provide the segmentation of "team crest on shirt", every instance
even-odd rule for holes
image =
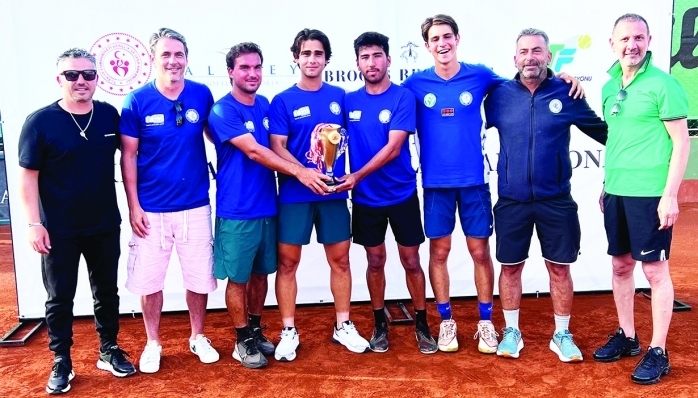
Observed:
[[[556,114],[560,112],[562,109],[562,105],[561,101],[557,99],[553,99],[549,104],[549,108],[551,112]]]
[[[338,115],[341,113],[341,109],[340,105],[336,102],[332,102],[329,107],[331,112],[336,115]]]
[[[185,116],[187,120],[191,123],[195,123],[199,121],[199,116],[198,112],[194,109],[189,109],[185,112]]]
[[[460,94],[459,99],[461,104],[465,106],[467,106],[471,104],[473,100],[473,98],[472,94],[468,91],[465,91]]]
[[[249,121],[245,122],[245,128],[249,131],[247,132],[254,133],[255,131],[255,127],[253,122],[252,121]]]
[[[391,118],[391,114],[390,110],[385,109],[380,112],[378,117],[380,122],[384,124],[385,124],[389,122]]]
[[[263,125],[268,132],[269,129],[269,121],[268,117],[264,117],[263,120]]]
[[[429,108],[433,107],[436,103],[436,97],[433,93],[429,93],[425,95],[423,101],[425,106],[426,106]]]

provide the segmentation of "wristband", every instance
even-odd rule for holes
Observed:
[[[41,226],[43,226],[43,222],[41,220],[40,222],[30,223],[29,222],[28,227]]]

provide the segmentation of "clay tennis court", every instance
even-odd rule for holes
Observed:
[[[297,323],[302,343],[295,362],[281,363],[272,359],[265,370],[247,370],[231,358],[234,332],[227,313],[221,310],[208,312],[206,333],[221,354],[221,361],[205,366],[188,349],[189,324],[187,313],[165,314],[162,321],[163,356],[161,370],[155,374],[138,374],[127,379],[118,379],[96,368],[98,342],[92,318],[82,318],[75,321],[72,359],[76,376],[68,396],[103,397],[172,397],[181,396],[214,397],[220,396],[241,397],[487,397],[509,396],[524,397],[693,397],[698,395],[698,367],[697,308],[688,312],[675,312],[668,339],[671,373],[654,386],[640,386],[630,382],[630,374],[639,358],[625,358],[615,363],[603,364],[593,361],[591,353],[617,325],[612,295],[608,293],[576,294],[571,327],[586,360],[577,364],[564,364],[547,348],[553,326],[550,297],[526,297],[522,302],[520,325],[526,345],[517,361],[478,353],[473,336],[477,319],[476,299],[457,299],[453,301],[454,317],[458,320],[460,349],[456,354],[421,355],[416,347],[412,326],[392,326],[391,347],[387,353],[354,354],[330,342],[334,314],[332,306],[307,306],[298,308]],[[44,390],[52,362],[45,327],[24,346],[0,348],[0,395],[8,397],[47,396]],[[681,215],[674,231],[671,266],[677,298],[696,308],[698,301],[698,204],[681,205]],[[4,334],[17,323],[16,297],[9,227],[0,227],[0,334]],[[145,342],[142,319],[123,316],[121,320],[120,344],[136,363]],[[635,297],[637,330],[642,344],[648,344],[651,332],[650,302],[639,294]],[[369,337],[374,323],[370,305],[362,303],[352,306],[352,317],[362,335]],[[281,326],[278,310],[272,308],[265,312],[262,323],[268,325],[267,334],[276,343]],[[428,307],[432,333],[437,333],[439,318],[431,302]],[[499,302],[495,297],[495,325],[500,329],[504,324]],[[528,264],[542,269],[543,264]],[[40,264],[17,264],[24,267]],[[404,283],[403,279],[387,283]]]

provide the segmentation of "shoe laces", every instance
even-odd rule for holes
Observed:
[[[638,366],[645,369],[652,369],[661,366],[659,362],[661,355],[655,353],[651,347],[647,352]]]
[[[299,334],[295,328],[288,329],[284,328],[280,333],[280,337],[282,341],[288,339],[293,339],[294,336]]]
[[[113,345],[107,349],[107,351],[110,355],[113,361],[115,359],[118,361],[124,361],[126,356],[127,357],[131,357],[130,356],[127,352],[122,349],[117,345]]]
[[[154,362],[159,361],[160,352],[157,344],[154,344],[148,343],[145,348],[142,356],[146,357],[145,358],[145,362]]]
[[[337,329],[339,330],[343,330],[346,334],[358,334],[354,325],[352,322],[344,322],[341,329]]]
[[[256,326],[252,328],[251,329],[252,334],[256,340],[261,341],[269,341],[263,333],[263,331],[267,329],[267,325],[263,325],[259,326]]]
[[[211,340],[206,337],[203,335],[199,335],[195,341],[194,344],[197,348],[197,352],[201,353],[210,351],[214,351],[213,347],[211,345]],[[201,352],[198,351],[200,348]]]
[[[258,353],[258,351],[255,344],[255,338],[253,337],[249,337],[242,342],[243,347],[244,346],[246,354],[249,355],[254,355]]]
[[[570,331],[565,331],[557,333],[557,336],[559,340],[559,344],[561,347],[564,346],[574,345],[573,336],[574,335],[568,332]]]
[[[61,361],[55,361],[52,367],[52,377],[57,377],[63,375],[67,375],[71,372],[68,366],[64,361],[60,360]]]
[[[517,330],[511,327],[507,327],[503,329],[503,336],[502,341],[504,342],[505,341],[511,343],[516,343],[518,339],[517,336]]]
[[[482,339],[486,341],[495,340],[499,335],[495,330],[493,324],[490,322],[478,322],[478,329],[474,335],[473,339],[477,339],[478,337],[482,337]]]
[[[441,330],[440,337],[445,338],[449,338],[454,337],[455,333],[455,322],[451,321],[447,322],[442,322],[442,329],[444,330]]]

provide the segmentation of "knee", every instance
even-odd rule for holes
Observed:
[[[643,263],[643,271],[650,285],[655,285],[671,279],[667,261],[661,262]]]
[[[510,265],[503,265],[501,268],[500,277],[505,278],[520,278],[521,273],[523,268],[523,264],[521,263],[522,264]]]
[[[430,262],[440,264],[445,264],[448,258],[450,250],[450,246],[432,246],[430,250]]]
[[[280,257],[278,261],[277,273],[284,275],[295,274],[297,268],[299,264],[299,260],[287,257]]]
[[[350,270],[349,254],[348,252],[341,255],[332,257],[329,261],[331,268],[336,271],[343,272],[349,272]]]
[[[484,246],[471,249],[470,252],[473,261],[476,265],[481,264],[489,265],[491,261],[490,258],[489,245],[484,245]]]
[[[380,254],[367,254],[368,266],[368,272],[382,272],[385,266],[386,260],[386,253]]]
[[[551,279],[560,280],[565,280],[571,277],[570,269],[568,265],[551,264],[548,268],[550,277]]]
[[[613,257],[612,261],[613,271],[614,276],[626,277],[632,275],[635,265],[635,260],[629,255],[618,257]]]
[[[412,275],[424,273],[423,272],[419,258],[420,257],[406,257],[401,259],[401,261],[406,273]]]

